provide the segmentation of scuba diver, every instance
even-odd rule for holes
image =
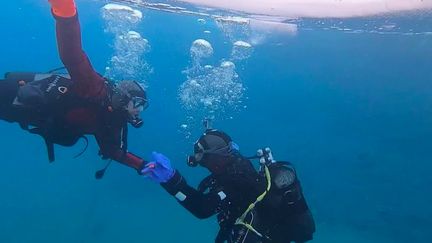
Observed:
[[[300,183],[293,165],[288,162],[275,161],[269,148],[258,150],[257,156],[245,157],[240,154],[239,148],[226,133],[212,129],[207,129],[194,145],[194,154],[188,157],[188,165],[193,167],[199,165],[209,170],[211,174],[202,181],[196,190],[188,185],[184,177],[176,170],[171,167],[170,160],[162,154],[156,152],[152,152],[152,159],[142,171],[142,174],[157,182],[185,208],[195,216],[201,219],[206,218],[216,214],[220,228],[215,240],[216,243],[226,242],[231,243],[247,242],[252,243],[270,242],[285,243],[294,242],[299,243],[312,240],[315,229],[315,224],[311,213],[304,197]],[[250,159],[260,159],[260,170],[256,171]]]
[[[42,136],[46,144],[50,162],[54,161],[54,144],[66,146],[71,146],[86,135],[94,135],[100,148],[99,154],[105,159],[114,160],[133,168],[140,172],[145,163],[143,159],[127,151],[127,137],[128,123],[135,127],[139,127],[143,124],[139,115],[148,105],[146,93],[142,86],[136,81],[122,81],[114,83],[98,74],[93,68],[87,56],[82,49],[80,26],[74,0],[49,0],[51,7],[52,13],[56,21],[56,35],[59,54],[68,74],[16,72],[5,73],[5,80],[0,80],[0,119],[10,122],[17,122],[24,129],[32,133]],[[106,168],[95,175],[101,179]]]

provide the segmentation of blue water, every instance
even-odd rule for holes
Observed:
[[[228,132],[240,146],[244,154],[252,154],[258,147],[270,145],[277,159],[290,160],[297,166],[306,196],[318,224],[314,242],[334,243],[353,242],[432,242],[432,195],[430,189],[432,152],[432,34],[382,34],[371,32],[352,34],[343,31],[301,27],[308,25],[306,20],[295,35],[270,35],[263,44],[255,46],[253,55],[236,69],[246,89],[246,108],[231,114],[233,119],[215,119],[215,126]],[[17,125],[1,122],[0,213],[0,242],[212,242],[217,230],[215,217],[205,220],[195,219],[157,185],[139,176],[132,170],[114,163],[101,182],[94,179],[94,172],[105,165],[95,153],[99,150],[92,138],[88,151],[78,159],[71,159],[84,144],[67,149],[57,148],[57,163],[48,164],[44,144],[40,138],[23,132]],[[179,103],[178,88],[187,79],[182,72],[190,63],[189,49],[193,40],[204,37],[195,17],[143,10],[145,17],[138,29],[150,42],[152,48],[145,59],[154,69],[148,80],[151,103],[144,115],[145,127],[130,133],[130,150],[146,158],[153,149],[167,154],[176,168],[182,172],[191,184],[196,185],[206,174],[206,170],[187,168],[183,157],[191,151],[191,144],[200,132],[196,129],[188,140],[179,130],[185,112]],[[60,66],[55,43],[54,22],[45,1],[17,0],[3,3],[0,17],[1,43],[0,73],[15,70],[45,71]],[[78,1],[85,49],[96,69],[102,72],[112,54],[113,36],[103,31],[104,22],[99,13],[104,2]],[[215,25],[211,25],[212,36],[207,38],[213,45],[216,61],[229,55],[231,47],[228,40]],[[423,14],[421,18],[409,17],[409,25],[418,26],[417,33],[432,25],[431,16]],[[398,22],[398,16],[391,16],[391,21]]]

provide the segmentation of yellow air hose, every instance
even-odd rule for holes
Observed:
[[[236,220],[235,225],[242,225],[256,234],[260,237],[263,237],[263,235],[255,229],[254,228],[251,224],[247,223],[244,221],[248,213],[255,208],[256,204],[263,200],[266,195],[269,191],[271,187],[271,176],[268,168],[265,164],[264,166],[265,174],[267,181],[267,187],[265,191],[260,195],[259,195],[255,201],[256,202],[251,203],[243,214]]]

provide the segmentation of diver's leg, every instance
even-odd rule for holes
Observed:
[[[17,116],[16,110],[13,106],[13,102],[16,97],[18,90],[19,86],[17,82],[14,80],[0,80],[0,119],[12,122],[16,121],[16,114]]]

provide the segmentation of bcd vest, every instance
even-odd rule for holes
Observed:
[[[96,106],[106,110],[108,102],[97,102],[76,97],[71,91],[73,82],[68,74],[35,73],[29,72],[10,72],[5,74],[5,79],[16,81],[19,85],[18,93],[12,105],[18,109],[22,109],[25,114],[29,114],[22,119],[17,121],[23,129],[35,134],[42,136],[47,147],[48,157],[50,162],[55,161],[54,148],[54,144],[65,146],[74,146],[81,137],[88,143],[87,138],[83,135],[83,131],[78,130],[67,126],[67,123],[63,120],[66,113],[70,110],[77,107]],[[107,80],[107,86],[111,88],[111,85]],[[77,157],[82,154],[83,150]]]

